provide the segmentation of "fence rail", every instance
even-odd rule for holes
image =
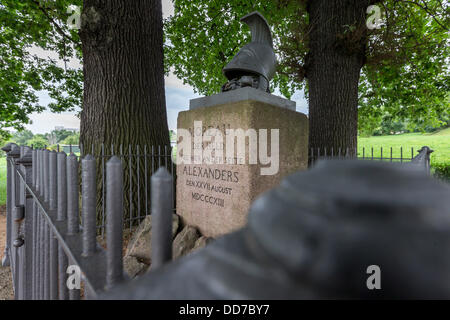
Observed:
[[[430,154],[434,151],[425,146],[416,151],[413,146],[409,149],[401,147],[394,149],[393,147],[387,148],[380,147],[379,149],[362,147],[362,148],[351,150],[349,148],[341,149],[343,148],[335,149],[331,148],[315,149],[309,149],[309,161],[310,165],[314,165],[315,162],[321,159],[334,158],[344,159],[351,158],[356,158],[360,160],[395,162],[405,163],[412,162],[417,162],[418,160],[423,158],[424,164],[427,168],[430,168]],[[414,154],[418,152],[418,156]]]
[[[124,169],[123,175],[125,188],[127,191],[124,207],[124,227],[130,230],[139,223],[147,216],[151,214],[151,203],[150,199],[151,189],[150,177],[161,167],[165,167],[172,176],[174,183],[172,190],[172,209],[175,213],[175,186],[176,180],[175,167],[171,158],[173,153],[173,146],[126,146],[120,145],[118,146],[101,144],[98,148],[96,155],[96,164],[97,190],[98,194],[97,203],[97,231],[100,236],[105,237],[106,227],[106,203],[105,199],[106,193],[106,164],[113,157],[119,158],[122,162]],[[71,153],[79,154],[78,161],[87,152],[82,145],[57,145],[55,150]],[[96,150],[93,146],[89,153],[94,154]]]
[[[7,152],[7,237],[3,265],[11,265],[15,299],[67,299],[76,300],[82,298],[95,299],[101,293],[127,280],[127,276],[123,270],[122,259],[125,204],[125,170],[129,164],[125,159],[137,158],[145,161],[146,153],[132,153],[130,148],[128,154],[108,155],[102,152],[101,173],[101,204],[102,222],[101,227],[105,228],[106,248],[98,242],[98,181],[97,177],[98,160],[91,155],[85,155],[81,161],[73,153],[68,155],[64,152],[40,150],[10,144],[1,149]],[[147,213],[151,212],[154,216],[152,254],[153,268],[158,267],[171,259],[171,228],[174,199],[174,178],[160,160],[156,164],[160,167],[155,174],[152,166],[149,191],[151,199]],[[424,146],[411,163],[429,171],[429,154],[433,151]],[[83,289],[76,285],[77,267],[81,272],[77,275],[82,277]],[[68,273],[71,269],[74,276],[72,280]],[[76,286],[67,286],[73,280]]]
[[[87,154],[80,162],[74,154],[44,150],[36,150],[11,144],[2,149],[7,152],[7,239],[3,264],[11,266],[15,299],[80,299],[82,294],[87,298],[95,298],[99,293],[127,279],[122,267],[123,215],[124,211],[123,198],[123,161],[117,156],[110,156],[104,167],[104,203],[106,238],[106,249],[97,242],[97,197],[96,158]],[[159,211],[170,217],[172,208],[172,176],[165,170],[165,204]],[[67,286],[68,270],[74,272],[75,287],[71,288]],[[83,292],[76,284],[76,273],[78,267],[80,272],[77,276],[82,276]],[[152,177],[152,184],[158,183],[158,177]],[[81,181],[79,181],[79,168],[81,164]]]
[[[151,214],[151,203],[150,199],[151,189],[150,177],[161,167],[166,168],[174,180],[172,191],[172,209],[175,213],[175,192],[174,192],[176,176],[174,163],[171,161],[172,147],[168,146],[157,146],[146,147],[134,146],[129,145],[125,152],[122,145],[117,148],[113,145],[108,148],[102,144],[99,156],[98,167],[100,172],[98,176],[101,181],[99,205],[101,209],[97,216],[97,228],[99,233],[104,237],[105,233],[105,222],[106,216],[105,212],[106,204],[105,200],[106,190],[106,163],[113,157],[117,157],[122,161],[124,168],[124,183],[128,192],[126,196],[127,201],[127,205],[124,205],[124,225],[131,230],[134,225],[138,224],[147,216]],[[83,153],[83,146],[79,148]]]

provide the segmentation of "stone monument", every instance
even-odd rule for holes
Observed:
[[[252,33],[252,42],[244,46],[224,69],[224,73],[228,80],[219,94],[191,100],[189,111],[180,112],[178,118],[177,183],[177,211],[184,223],[198,228],[204,236],[215,237],[237,230],[246,224],[247,214],[251,204],[260,194],[277,185],[283,177],[295,171],[307,169],[308,159],[308,121],[305,115],[295,111],[295,102],[270,94],[269,84],[275,72],[276,59],[272,46],[272,39],[269,27],[265,19],[255,11],[241,19],[250,26]]]

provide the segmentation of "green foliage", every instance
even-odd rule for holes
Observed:
[[[7,179],[6,172],[6,157],[0,157],[0,206],[5,205],[6,203],[6,177]]]
[[[54,130],[50,133],[45,134],[45,136],[49,142],[49,144],[54,145],[60,143],[68,137],[74,134],[72,133],[74,132],[67,130],[64,129],[60,130]]]
[[[450,3],[437,0],[410,1],[384,0],[377,3],[386,9],[386,25],[380,29],[368,30],[366,63],[362,70],[359,88],[359,117],[360,133],[370,135],[378,128],[387,114],[393,123],[408,120],[409,129],[444,126],[450,114],[449,94],[450,90],[450,76],[448,60],[450,49],[448,34],[450,22]],[[175,14],[165,21],[166,72],[172,69],[175,74],[202,94],[216,94],[227,79],[222,75],[222,69],[246,42],[250,41],[250,30],[239,22],[240,18],[251,11],[258,10],[266,17],[272,28],[275,49],[279,62],[278,72],[272,87],[278,87],[283,95],[289,98],[295,89],[305,88],[304,79],[307,75],[308,59],[315,59],[308,56],[309,30],[314,27],[314,22],[309,20],[304,1],[266,0],[262,1],[238,0],[174,0]],[[362,33],[351,26],[343,26],[343,33]]]
[[[440,179],[445,181],[450,182],[450,163],[432,163],[431,165],[433,173],[434,176]]]
[[[13,142],[17,144],[18,145],[27,145],[28,141],[32,139],[34,137],[33,133],[29,130],[22,130],[24,131],[20,131],[13,134],[10,140],[10,142]]]
[[[397,120],[393,120],[392,117],[388,116],[383,119],[383,120],[380,127],[376,130],[375,130],[373,134],[376,135],[389,135],[393,134],[404,133],[408,131],[407,127],[407,123]]]
[[[367,42],[366,64],[362,70],[359,89],[360,93],[359,125],[361,134],[368,135],[376,131],[387,114],[394,122],[408,120],[409,129],[426,129],[445,125],[450,118],[449,87],[450,82],[448,58],[450,49],[448,34],[450,16],[448,1],[433,0],[413,1],[383,0],[376,3],[386,9],[386,25],[380,29],[370,30]],[[314,21],[310,21],[306,9],[306,0],[293,1],[285,0],[174,0],[175,14],[165,21],[165,44],[166,72],[172,69],[177,76],[203,94],[217,93],[226,80],[221,71],[226,64],[250,38],[249,28],[238,21],[242,16],[254,10],[260,11],[267,19],[272,28],[275,48],[280,64],[271,88],[279,88],[282,94],[289,98],[296,89],[307,88],[303,81],[307,72],[308,57],[309,43],[309,30],[314,27]],[[69,29],[67,22],[70,15],[66,10],[72,5],[82,7],[83,0],[0,0],[0,134],[6,135],[3,129],[11,127],[18,130],[30,122],[28,115],[45,109],[38,102],[35,91],[47,91],[53,100],[49,107],[51,111],[58,112],[75,110],[81,106],[83,87],[83,71],[62,67],[50,58],[42,58],[33,53],[36,48],[56,52],[60,59],[67,61],[72,58],[81,59],[81,44],[78,31]],[[353,26],[343,26],[343,33],[357,33]]]
[[[5,146],[8,142],[7,143],[8,139],[8,138],[0,134],[0,158],[5,156],[5,152],[1,150],[1,147]]]
[[[80,134],[78,133],[76,133],[71,135],[62,141],[62,144],[67,145],[78,145],[79,143]]]
[[[221,87],[227,80],[222,74],[222,69],[244,44],[251,40],[250,29],[239,22],[241,17],[255,10],[260,11],[274,28],[274,36],[275,48],[279,57],[284,63],[280,64],[279,72],[274,80],[274,84],[279,87],[285,96],[291,96],[294,90],[303,87],[303,82],[294,80],[301,69],[298,59],[294,59],[286,54],[294,50],[301,56],[306,55],[306,47],[304,43],[292,37],[296,36],[289,30],[297,29],[305,24],[306,18],[304,11],[300,11],[301,3],[294,1],[279,1],[254,1],[230,0],[225,1],[197,0],[174,0],[175,11],[174,16],[165,21],[165,43],[166,73],[171,68],[176,75],[186,83],[193,86],[198,92],[208,95],[219,92]]]
[[[31,146],[33,146],[33,148],[43,148],[48,145],[48,141],[45,137],[44,135],[38,134],[39,135],[35,135],[32,139],[28,140],[26,145]]]
[[[412,1],[383,1],[388,11],[386,27],[374,32],[369,38],[367,63],[363,68],[359,86],[360,98],[359,120],[360,128],[368,127],[374,123],[381,123],[386,114],[394,121],[401,121],[408,120],[408,125],[410,130],[418,129],[423,131],[430,127],[435,128],[446,125],[450,116],[450,76],[448,58],[450,51],[448,32],[450,24],[450,8],[448,3],[435,0],[429,0],[419,3]]]
[[[42,148],[45,146],[52,150],[57,150],[57,144],[67,144],[78,145],[79,141],[80,133],[74,133],[71,131],[66,130],[62,130],[54,130],[50,133],[32,135],[34,134],[31,131],[27,130],[20,131],[13,134],[9,141],[9,142],[13,142],[19,145],[23,145],[32,146],[32,145],[36,148]]]
[[[71,131],[63,129],[64,130],[56,130],[52,131],[52,135],[53,134],[56,136],[57,142],[58,143],[62,141],[68,137],[73,134]]]
[[[8,140],[7,138],[1,135],[0,136],[0,146],[3,146],[7,144],[7,140]]]
[[[174,130],[170,130],[169,132],[170,136],[170,141],[176,141],[177,137],[176,132]]]
[[[81,106],[83,71],[59,66],[54,59],[38,57],[34,52],[38,49],[56,52],[60,59],[67,61],[72,58],[81,56],[80,41],[76,30],[70,30],[66,22],[71,14],[66,12],[70,5],[81,5],[83,0],[61,0],[47,1],[31,0],[27,1],[7,0],[0,0],[0,7],[0,133],[5,134],[4,128],[23,129],[23,124],[30,124],[29,113],[43,111],[44,107],[39,105],[36,91],[46,91],[53,100],[48,107],[55,112],[72,111]]]

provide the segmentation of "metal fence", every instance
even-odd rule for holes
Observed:
[[[425,157],[428,150],[424,149],[412,162],[419,166],[414,170],[405,170],[400,167],[415,167],[412,163],[396,164],[373,161],[326,161],[310,170],[286,177],[282,183],[257,199],[250,210],[246,226],[211,243],[196,253],[175,261],[161,270],[140,275],[139,280],[126,283],[108,292],[101,298],[125,300],[132,299],[218,300],[346,299],[449,299],[448,279],[450,274],[450,261],[443,252],[449,249],[448,235],[449,231],[450,185],[438,182],[419,172],[425,170]],[[367,280],[374,264],[381,265],[383,282],[382,290],[369,290],[379,286]]]
[[[106,156],[102,159],[105,163],[102,167],[102,177],[106,246],[104,247],[98,242],[97,209],[97,159],[87,154],[80,162],[74,154],[44,150],[35,150],[10,144],[3,149],[7,154],[7,240],[2,264],[11,266],[15,299],[66,299],[95,298],[99,293],[126,279],[122,265],[124,213],[124,163],[119,156]],[[157,224],[158,216],[171,217],[173,198],[173,179],[165,168],[163,174],[152,176],[150,184],[154,187],[151,209]],[[67,284],[69,266],[75,266],[79,268],[83,286],[70,288]],[[161,256],[161,250],[158,250],[158,236],[155,240],[156,255]],[[167,254],[159,258],[163,263],[167,258]],[[79,168],[81,164],[81,180],[79,180]],[[158,263],[158,256],[154,259]]]
[[[97,226],[98,232],[103,238],[105,234],[106,206],[106,164],[114,156],[121,160],[124,168],[124,180],[123,182],[125,187],[124,226],[131,230],[133,226],[137,225],[147,216],[151,214],[151,203],[150,198],[151,190],[150,177],[156,172],[158,168],[163,167],[172,175],[174,182],[172,189],[172,209],[175,213],[175,182],[176,180],[175,167],[171,157],[173,150],[171,146],[150,146],[152,147],[129,146],[125,148],[121,145],[117,148],[113,145],[108,147],[103,144],[100,147],[100,154],[97,163],[98,173],[97,190],[99,194],[99,198],[97,202]],[[88,153],[80,146],[81,154]]]
[[[124,185],[126,194],[124,194],[126,202],[124,209],[124,227],[131,229],[142,221],[147,216],[151,214],[150,209],[150,199],[151,189],[150,178],[156,171],[159,167],[165,167],[172,176],[174,180],[172,206],[173,211],[175,212],[175,186],[176,180],[175,167],[171,158],[174,150],[172,146],[133,146],[129,145],[125,147],[122,145],[117,146],[101,144],[98,148],[96,159],[97,193],[98,191],[97,206],[97,230],[99,235],[105,237],[105,224],[106,218],[105,209],[106,204],[105,200],[106,188],[106,163],[114,156],[118,157],[122,162],[124,169]],[[95,154],[95,149],[93,145],[91,150],[84,150],[82,145],[56,145],[56,152],[74,153],[79,161],[82,154]]]
[[[102,159],[96,159],[90,155],[85,155],[81,161],[73,154],[68,155],[64,152],[40,150],[10,144],[2,149],[7,153],[7,237],[3,265],[11,265],[15,299],[78,299],[82,296],[93,300],[104,291],[128,279],[123,270],[123,243],[125,183],[125,169],[131,158],[140,159],[145,163],[146,154],[161,155],[161,153],[134,153],[129,148],[128,157],[120,150],[117,155],[102,153]],[[171,259],[171,216],[174,200],[174,180],[162,161],[155,163],[151,168],[145,167],[152,175],[147,183],[150,197],[149,207],[142,214],[152,213],[152,268],[157,267]],[[100,160],[101,172],[102,223],[100,227],[105,229],[106,245],[98,243],[98,160]],[[83,287],[68,287],[68,266],[77,266],[81,271]],[[429,155],[432,151],[427,147],[423,147],[418,155],[410,161],[429,171]],[[160,168],[154,175],[153,172],[156,167]],[[166,151],[163,156],[170,157]]]
[[[391,148],[382,148],[384,147],[376,148],[373,147],[369,148],[364,147],[351,150],[349,148],[343,149],[324,148],[322,149],[309,149],[309,162],[312,166],[317,160],[329,158],[338,158],[342,159],[351,158],[356,158],[360,160],[395,162],[405,163],[414,161],[425,149],[427,151],[422,154],[424,158],[427,168],[430,168],[430,154],[434,151],[425,146],[417,150],[414,147],[408,148],[401,147],[397,148],[389,147]]]

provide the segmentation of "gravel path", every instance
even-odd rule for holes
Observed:
[[[8,267],[0,267],[0,300],[13,300],[13,291],[11,277],[10,268]]]

